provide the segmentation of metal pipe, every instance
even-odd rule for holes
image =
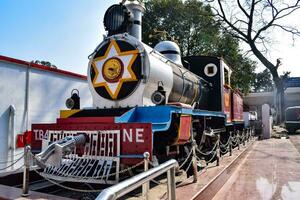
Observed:
[[[37,163],[38,166],[42,168],[46,168],[47,166],[46,161],[50,160],[51,165],[57,167],[61,165],[61,162],[63,155],[69,154],[77,147],[75,146],[84,145],[86,142],[86,137],[83,133],[79,135],[75,136],[68,136],[49,145],[46,149],[35,156]]]
[[[24,111],[22,125],[22,129],[23,131],[27,131],[28,130],[29,116],[28,110],[29,106],[29,96],[30,80],[30,73],[31,63],[29,63],[27,69],[26,73],[25,88],[25,94]]]
[[[238,150],[240,150],[240,137],[239,133],[240,135],[239,130],[237,130],[236,133],[237,138],[238,142],[237,140],[238,146]]]
[[[168,199],[170,200],[174,200],[176,199],[176,195],[175,188],[176,190],[175,179],[175,169],[174,167],[172,168],[171,169],[167,171],[167,181],[168,187],[167,185],[168,193]]]
[[[220,134],[218,134],[217,136],[217,140],[216,155],[216,163],[217,161],[216,165],[219,166],[220,160],[220,156],[218,155],[221,155],[220,144]]]
[[[22,196],[25,197],[29,196],[29,174],[30,170],[29,172],[30,166],[30,153],[31,147],[28,145],[26,145],[24,149],[25,153],[24,151],[24,164],[23,181],[23,191]]]
[[[147,182],[143,184],[142,189],[142,194],[145,199],[146,200],[150,199],[149,198],[148,191],[149,193],[149,182]],[[144,170],[145,172],[149,170],[149,159],[150,155],[149,152],[145,152],[143,156],[144,156]]]
[[[145,10],[144,4],[141,2],[136,0],[134,1],[128,1],[125,5],[131,12],[133,15],[133,22],[132,24],[129,28],[129,34],[135,37],[136,38],[140,41],[142,40],[142,17]]]
[[[15,150],[14,142],[15,126],[15,109],[14,105],[10,105],[9,110],[9,124],[8,141],[8,148],[11,154],[10,158],[12,162],[14,159],[14,148]],[[13,164],[11,167],[12,171],[14,167],[14,165]]]
[[[114,200],[121,197],[139,187],[145,183],[157,177],[171,169],[173,169],[173,171],[169,173],[171,177],[169,186],[174,186],[174,188],[169,189],[170,192],[174,192],[173,197],[175,197],[175,169],[178,165],[177,161],[174,159],[172,159],[160,165],[147,171],[137,175],[133,177],[108,188],[104,190],[100,193],[96,199],[97,200]],[[174,184],[171,182],[174,181]],[[175,198],[171,199],[175,200]],[[174,176],[172,179],[173,174]]]
[[[230,139],[229,144],[229,156],[232,156],[232,131],[229,132],[230,135],[229,138],[230,136],[229,141]]]
[[[245,141],[246,135],[245,136],[245,132],[246,134],[245,129],[243,129],[243,146],[247,145],[246,144]]]
[[[194,138],[194,134],[192,130],[191,132],[192,148],[193,153],[192,154],[193,157],[192,158],[193,175],[193,182],[196,183],[197,181],[198,172],[197,169],[196,151],[196,148],[197,144],[195,139]]]

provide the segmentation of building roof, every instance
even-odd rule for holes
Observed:
[[[286,88],[289,87],[300,87],[300,77],[289,77],[291,78],[287,78],[284,83],[284,84]]]
[[[72,77],[81,79],[86,80],[87,78],[86,76],[72,72],[64,70],[53,68],[46,66],[34,63],[21,60],[13,58],[0,55],[0,61],[12,63],[14,63],[27,68],[28,67],[44,71],[46,71],[59,74],[62,75]]]
[[[269,103],[267,104],[272,105],[274,104],[274,92],[262,92],[258,93],[251,93],[244,97],[244,101],[246,105],[251,106],[256,106],[261,105],[265,103]],[[285,101],[286,105],[290,105],[289,102],[294,102],[298,104],[296,105],[300,105],[300,87],[290,87],[285,90]]]

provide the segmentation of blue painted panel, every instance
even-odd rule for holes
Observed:
[[[132,122],[141,123],[152,123],[152,126],[153,132],[164,131],[169,129],[171,123],[172,115],[173,113],[177,113],[190,115],[195,116],[212,116],[224,118],[224,122],[226,120],[226,116],[225,114],[221,112],[217,112],[201,110],[191,109],[187,108],[183,108],[175,106],[171,106],[165,105],[167,106],[156,106],[140,107],[136,107],[130,110],[121,116],[120,117],[116,117],[115,122],[118,123],[128,123]]]
[[[116,123],[125,123],[130,122],[145,123],[152,123],[152,126],[153,132],[161,131],[166,130],[169,128],[171,121],[171,116],[174,111],[176,111],[169,106],[150,106],[148,107],[137,107],[132,109],[121,116],[115,119]]]

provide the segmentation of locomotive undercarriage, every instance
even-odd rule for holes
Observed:
[[[194,154],[196,158],[208,164],[216,161],[216,165],[219,165],[219,158],[228,153],[231,155],[233,149],[237,148],[239,149],[241,144],[245,145],[245,142],[248,141],[251,135],[252,131],[251,129],[244,129],[243,123],[227,125],[224,122],[224,118],[209,116],[211,117],[199,116],[193,116],[191,124],[191,131],[190,138],[185,144],[176,144],[176,138],[178,138],[178,128],[179,116],[173,116],[171,126],[169,130],[164,132],[158,133],[154,135],[154,149],[153,151],[155,163],[162,163],[171,158],[178,160],[179,164],[183,170],[187,172],[187,176],[193,175],[196,165],[190,166],[193,158],[192,154]],[[197,165],[198,170],[204,166]]]
[[[179,161],[181,168],[186,171],[188,176],[192,176],[194,172],[195,165],[191,166],[192,157],[194,157],[190,155],[194,154],[200,159],[208,163],[213,162],[217,160],[218,164],[218,155],[217,148],[219,144],[219,141],[222,137],[222,140],[229,138],[225,126],[224,122],[224,118],[218,117],[194,116],[192,117],[190,133],[190,138],[183,144],[179,144],[175,142],[179,137],[179,121],[180,115],[173,115],[171,125],[169,130],[167,131],[156,133],[154,135],[154,147],[153,151],[154,157],[158,163],[162,163],[169,159],[173,158]]]

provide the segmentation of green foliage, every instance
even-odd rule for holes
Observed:
[[[220,39],[215,53],[211,54],[215,56],[223,57],[227,64],[232,68],[233,72],[231,79],[231,84],[233,88],[237,88],[242,92],[245,94],[249,93],[251,88],[251,84],[254,80],[256,75],[255,72],[256,67],[256,63],[248,58],[242,55],[239,49],[239,44],[237,39],[232,37],[231,35],[227,33],[223,33],[223,34]]]
[[[254,92],[266,92],[273,91],[274,86],[271,78],[271,74],[268,69],[265,69],[265,70],[261,72],[256,74],[254,81],[253,80],[252,87]]]
[[[155,34],[154,29],[167,32],[169,36],[177,40],[180,45],[183,57],[184,56],[194,55],[200,52],[203,54],[207,54],[213,51],[217,45],[217,40],[219,33],[219,26],[211,16],[211,10],[209,6],[204,6],[203,3],[196,0],[188,0],[184,2],[180,0],[149,0],[145,2],[146,10],[143,20],[143,40],[147,42],[152,46],[159,42],[162,38],[154,37],[150,36]]]
[[[234,71],[232,77],[231,87],[240,89],[243,93],[247,93],[250,91],[251,83],[254,79],[255,75],[254,71],[257,64],[242,55],[239,46],[238,40],[234,38],[227,32],[223,32],[220,25],[212,16],[212,11],[210,7],[197,0],[188,0],[184,1],[180,0],[145,0],[146,11],[143,18],[143,41],[153,47],[161,40],[171,39],[177,42],[181,48],[182,56],[199,55],[205,55],[222,57]]]

